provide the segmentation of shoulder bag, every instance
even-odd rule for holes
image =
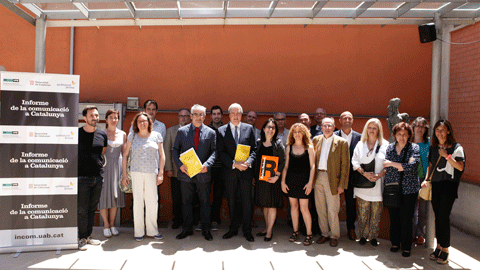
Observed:
[[[400,171],[402,172],[399,172],[400,178],[398,182],[396,182],[385,184],[383,194],[383,205],[390,208],[397,208],[401,206],[402,204],[402,183],[404,175],[404,171]],[[409,150],[410,144],[408,144],[404,154],[402,158],[401,163],[405,163],[408,150]]]
[[[354,187],[359,188],[371,188],[375,187],[376,183],[377,182],[372,182],[369,180],[367,178],[357,171],[355,171],[354,174]],[[379,151],[381,145],[379,143],[376,149],[374,159],[370,163],[366,164],[360,164],[361,168],[366,172],[374,172],[375,168],[375,159],[376,155]]]
[[[433,168],[429,176],[429,177],[425,180],[429,182],[427,186],[426,187],[422,187],[419,192],[419,198],[420,198],[426,201],[431,201],[432,197],[432,191],[431,180],[434,173],[435,172],[440,159],[441,159],[441,156],[439,156],[437,160],[436,164]]]
[[[122,179],[124,177],[121,175],[118,183],[120,190],[125,193],[132,193],[132,179],[130,171],[131,164],[132,148],[131,146],[130,148],[127,160],[126,167],[128,181],[128,185],[127,186],[123,185]],[[135,138],[135,133],[133,133],[132,145]]]

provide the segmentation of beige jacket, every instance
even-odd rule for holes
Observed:
[[[338,187],[342,187],[343,189],[347,189],[348,187],[349,178],[350,162],[349,163],[350,158],[348,142],[341,137],[333,134],[333,138],[327,163],[327,171],[329,182],[330,187],[332,195],[336,195],[338,192]],[[315,166],[318,167],[324,135],[319,135],[313,138],[313,144],[315,152]],[[315,175],[314,182],[318,174],[318,170],[316,170]]]
[[[166,161],[165,162],[165,172],[170,170],[173,171],[173,177],[177,178],[177,172],[178,168],[173,160],[172,153],[172,149],[174,145],[175,140],[178,129],[182,126],[178,125],[177,125],[171,127],[167,129],[167,132],[166,137],[164,143],[164,149]]]

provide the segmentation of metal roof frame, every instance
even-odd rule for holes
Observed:
[[[204,1],[198,0],[179,0],[175,1],[161,0],[138,0],[134,1],[112,0],[0,0],[0,3],[18,15],[31,24],[35,26],[35,17],[46,16],[47,27],[126,26],[169,25],[307,25],[332,25],[371,24],[376,25],[397,24],[423,24],[433,22],[435,14],[439,14],[444,21],[450,21],[454,24],[472,24],[479,20],[480,14],[480,0],[367,0],[363,1],[353,0],[326,0],[318,1],[296,0],[269,1],[253,0],[233,0],[229,1],[221,0]],[[280,3],[289,2],[302,2],[313,3],[311,8],[294,8],[276,7]],[[141,2],[153,4],[163,2],[176,8],[136,8],[135,4]],[[255,2],[262,3],[264,7],[268,3],[268,8],[228,8],[231,2],[243,3],[254,6]],[[375,3],[400,3],[396,8],[372,8]],[[71,4],[71,9],[57,9],[55,4],[63,8],[67,4]],[[94,4],[102,4],[105,8],[89,7]],[[187,8],[181,6],[193,4],[199,7]],[[472,8],[461,8],[467,4]],[[216,2],[222,2],[221,9]],[[424,5],[430,8],[417,8]],[[109,4],[115,6],[108,10]],[[337,8],[330,8],[333,4]],[[47,5],[51,6],[49,10]]]

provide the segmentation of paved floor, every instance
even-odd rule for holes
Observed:
[[[198,270],[202,269],[215,270],[233,270],[238,269],[247,270],[322,269],[433,269],[480,269],[480,243],[478,238],[465,234],[452,228],[452,244],[449,265],[439,265],[427,258],[431,251],[422,246],[413,247],[411,258],[402,258],[401,252],[393,253],[389,252],[390,245],[387,240],[380,239],[378,248],[369,244],[362,246],[344,237],[340,239],[338,247],[334,248],[327,244],[305,247],[300,242],[292,243],[288,242],[291,230],[285,223],[279,222],[275,225],[273,241],[264,243],[263,238],[257,237],[253,243],[248,242],[240,235],[226,241],[220,238],[228,229],[223,223],[219,231],[213,233],[214,240],[210,242],[205,241],[199,232],[183,240],[176,240],[175,236],[182,230],[162,229],[161,231],[165,238],[161,240],[146,238],[141,242],[136,242],[133,238],[133,228],[120,228],[121,235],[107,239],[102,236],[102,228],[95,228],[93,235],[102,241],[101,246],[88,246],[88,251],[69,250],[20,253],[15,259],[15,254],[0,254],[0,269],[139,269]],[[345,235],[345,224],[342,224],[342,235]],[[256,228],[254,234],[262,229]],[[302,235],[299,240],[304,241]]]

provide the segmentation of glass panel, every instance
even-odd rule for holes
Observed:
[[[181,9],[222,9],[223,7],[223,1],[196,1],[194,2],[180,2],[180,5]]]
[[[312,9],[315,3],[316,2],[304,1],[287,1],[285,2],[279,2],[276,7],[276,9],[282,8],[289,9],[298,9],[296,8],[305,9]]]
[[[404,2],[376,2],[376,3],[372,5],[369,9],[396,9]]]
[[[90,10],[127,10],[127,7],[124,2],[84,2],[85,6]]]
[[[323,9],[355,9],[363,2],[328,2],[324,7]]]
[[[429,9],[434,10],[438,9],[448,3],[431,2],[423,2],[413,8],[413,10],[418,9]]]
[[[235,8],[252,9],[254,8],[267,9],[270,7],[271,3],[270,1],[229,1],[228,4],[228,8]]]
[[[467,3],[463,5],[462,6],[455,9],[453,10],[476,10],[480,9],[480,3]]]
[[[135,2],[133,3],[136,9],[177,9],[177,5],[176,1],[165,1],[145,2],[141,1],[143,2]]]
[[[36,4],[41,10],[50,11],[71,10],[77,10],[77,8],[72,4],[74,3],[38,3]]]

